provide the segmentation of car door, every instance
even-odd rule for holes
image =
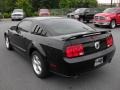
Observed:
[[[9,36],[10,42],[13,46],[17,47],[18,34],[17,30],[17,26],[13,26],[8,30],[8,34]]]
[[[90,9],[86,9],[84,13],[85,13],[85,20],[89,20],[90,16]]]
[[[27,48],[27,46],[30,41],[28,38],[29,34],[30,36],[30,32],[32,29],[32,21],[23,21],[18,24],[16,32],[14,32],[14,37],[13,35],[14,41],[13,41],[15,45],[18,49],[19,49],[24,52],[26,52]]]
[[[21,49],[25,52],[27,50],[28,46],[31,41],[30,36],[31,36],[31,32],[33,29],[33,22],[29,20],[25,20],[27,21],[24,21],[18,25],[18,29],[20,29],[17,31],[20,31],[19,36],[19,40],[22,40],[20,41],[19,41],[19,45]]]
[[[85,13],[86,11],[86,19],[89,20],[93,19],[94,13],[94,9],[90,8],[86,9]]]

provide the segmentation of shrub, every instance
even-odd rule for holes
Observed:
[[[10,18],[11,16],[11,14],[9,13],[5,13],[7,12],[3,13],[3,17],[6,18]]]

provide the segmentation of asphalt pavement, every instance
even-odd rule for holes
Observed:
[[[0,90],[120,90],[120,27],[115,28],[117,29],[112,29],[112,33],[114,38],[114,42],[116,46],[116,52],[114,57],[111,63],[104,66],[99,69],[85,73],[82,74],[78,77],[80,78],[67,78],[55,75],[51,75],[51,76],[45,79],[41,79],[37,78],[35,74],[33,72],[31,65],[26,59],[25,57],[24,57],[16,51],[8,51],[5,46],[4,39],[4,31],[6,31],[10,26],[15,25],[19,22],[3,21],[1,22],[0,23]],[[95,29],[99,30],[103,29],[108,30],[107,28],[97,28]],[[95,27],[91,24],[87,24],[89,25],[94,28]]]

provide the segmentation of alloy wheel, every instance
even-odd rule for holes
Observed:
[[[41,74],[42,70],[40,59],[37,55],[33,55],[32,60],[32,62],[33,68],[36,74],[39,75]]]

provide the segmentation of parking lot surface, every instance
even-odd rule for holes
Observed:
[[[15,25],[19,22],[3,21],[1,22],[0,23],[0,90],[120,90],[120,27],[118,27],[114,29],[112,29],[112,33],[114,38],[114,42],[116,46],[116,52],[114,57],[111,63],[106,65],[99,69],[85,73],[81,74],[78,78],[67,78],[55,75],[53,75],[46,79],[40,79],[35,76],[32,69],[31,64],[27,61],[25,57],[24,57],[16,51],[8,51],[5,46],[4,41],[4,31],[6,31],[10,26]],[[101,30],[101,29],[110,30],[107,28],[96,28],[94,29]],[[88,25],[94,28],[94,27],[91,22],[90,24],[88,24]]]

